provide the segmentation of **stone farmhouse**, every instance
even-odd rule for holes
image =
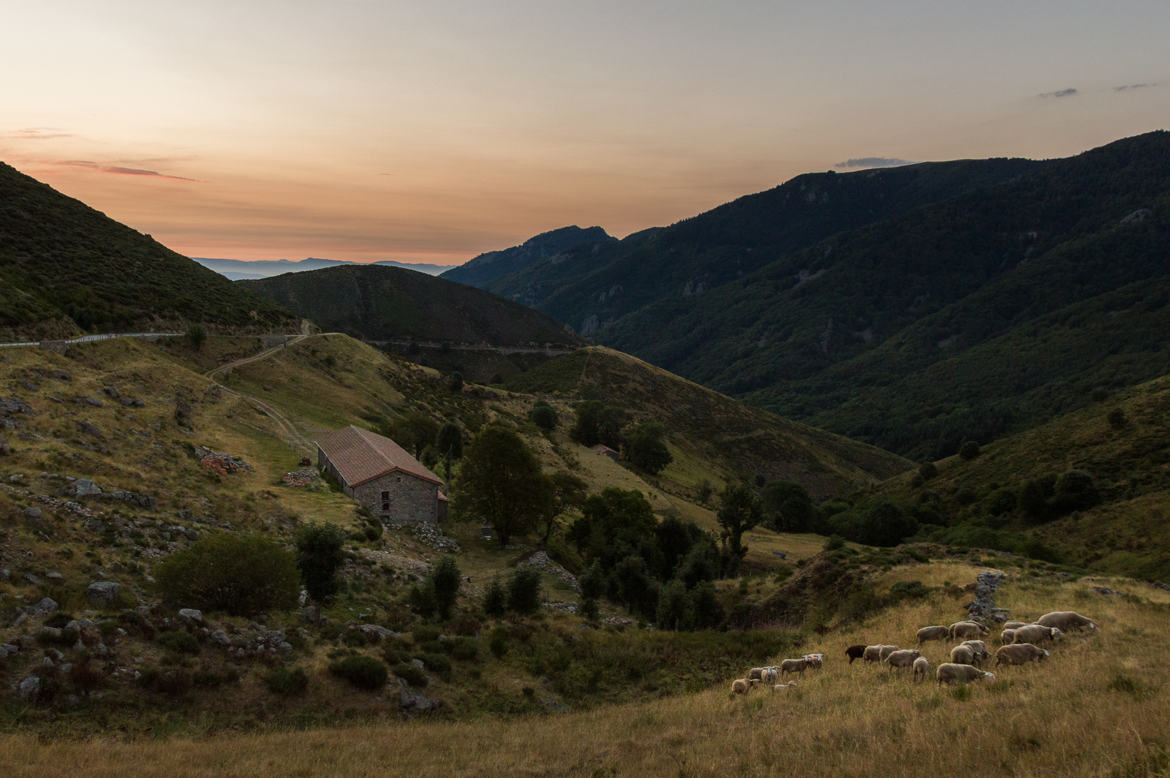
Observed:
[[[440,489],[442,480],[390,438],[351,425],[325,435],[316,441],[318,469],[336,478],[346,494],[360,503],[386,524],[401,525],[425,522],[436,523],[446,518],[447,498]]]

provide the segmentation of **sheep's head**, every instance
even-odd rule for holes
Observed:
[[[1053,641],[1062,639],[1063,633],[1059,628],[1052,627],[1054,628],[1050,628],[1050,636]]]
[[[995,673],[987,672],[982,673],[982,680],[986,682],[995,682],[996,678]]]
[[[1040,657],[1041,661],[1049,657],[1050,655],[1050,651],[1046,649],[1042,649],[1042,653]]]

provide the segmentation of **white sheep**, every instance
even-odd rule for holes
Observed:
[[[937,667],[936,676],[938,685],[946,684],[951,685],[957,683],[965,684],[977,680],[995,682],[995,674],[986,672],[967,664],[943,663]]]
[[[930,669],[930,662],[925,656],[919,656],[914,661],[912,666],[913,670],[913,680],[916,682],[924,681]]]

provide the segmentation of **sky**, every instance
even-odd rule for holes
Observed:
[[[0,159],[189,256],[264,259],[316,257],[454,264],[567,224],[599,225],[618,237],[648,227],[666,225],[805,172],[920,161],[998,156],[1059,157],[1170,125],[1170,4],[1164,0],[1028,0],[757,1],[513,0],[446,2],[254,0],[42,1],[7,4],[0,41]]]

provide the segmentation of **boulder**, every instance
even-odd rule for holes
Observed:
[[[71,496],[78,497],[96,496],[102,494],[102,490],[92,480],[86,479],[76,479],[68,491]]]
[[[26,611],[29,615],[36,616],[49,616],[56,612],[59,608],[58,603],[49,597],[45,597]]]
[[[93,582],[87,587],[86,596],[89,602],[99,608],[111,608],[117,600],[121,590],[121,584],[110,581]]]
[[[39,695],[41,688],[41,681],[39,677],[34,675],[30,675],[21,681],[18,687],[18,692],[20,699],[27,701],[33,700]]]
[[[194,627],[203,626],[204,622],[201,611],[197,609],[187,608],[183,608],[178,611],[178,616],[186,625]]]

